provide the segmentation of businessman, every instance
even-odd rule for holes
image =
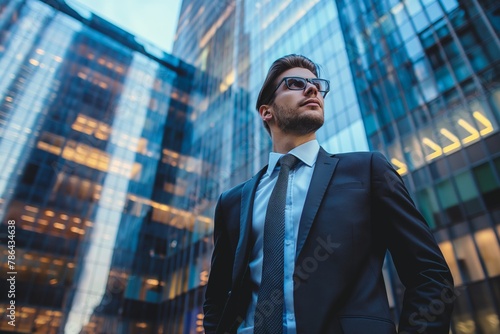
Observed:
[[[276,60],[271,66],[258,97],[256,108],[272,140],[272,148],[267,165],[251,179],[223,193],[217,203],[214,221],[214,248],[211,271],[206,290],[204,309],[205,333],[308,334],[341,333],[347,334],[448,333],[453,301],[453,281],[448,267],[426,223],[412,201],[401,179],[382,154],[367,152],[328,154],[317,142],[315,133],[324,123],[324,99],[330,89],[329,81],[319,78],[318,66],[305,56],[289,55]],[[399,325],[392,322],[382,271],[386,251],[390,252],[405,290]]]

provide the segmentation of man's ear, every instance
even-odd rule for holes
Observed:
[[[268,122],[271,118],[272,120],[272,114],[270,111],[270,106],[268,105],[261,105],[259,109],[259,113],[262,120],[266,122]]]

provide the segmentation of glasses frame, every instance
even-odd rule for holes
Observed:
[[[324,99],[330,90],[330,81],[325,79],[319,78],[306,78],[295,76],[291,76],[289,77],[284,77],[278,84],[271,94],[269,100],[270,101],[273,99],[274,95],[283,82],[285,82],[285,84],[289,90],[293,90],[300,91],[300,90],[305,91],[307,87],[307,83],[309,83],[314,86],[316,87],[313,82],[313,80],[320,80],[326,82],[327,89],[325,90],[320,90],[316,88],[321,93]],[[299,89],[295,88],[289,86],[288,81],[288,79],[300,79],[306,81],[306,86],[305,84],[304,88]]]

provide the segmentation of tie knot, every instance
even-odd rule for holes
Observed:
[[[282,156],[279,161],[281,166],[285,166],[289,168],[291,170],[295,168],[296,166],[300,161],[301,160],[291,154],[287,154],[283,156]]]

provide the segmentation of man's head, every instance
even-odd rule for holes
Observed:
[[[267,131],[271,134],[270,126],[274,125],[284,133],[305,134],[314,132],[323,125],[324,120],[323,109],[323,98],[329,90],[329,81],[318,79],[319,69],[314,62],[304,56],[292,54],[277,59],[270,68],[257,99],[256,108],[260,115]]]

